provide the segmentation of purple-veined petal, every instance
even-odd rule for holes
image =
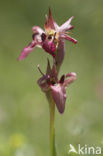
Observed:
[[[46,21],[44,27],[46,29],[55,29],[54,22],[51,11],[50,7],[49,9],[49,17],[46,16]]]
[[[28,56],[31,51],[32,53],[32,49],[33,50],[35,46],[41,47],[42,45],[42,41],[43,43],[42,38],[42,34],[46,35],[45,34],[44,31],[39,27],[38,26],[34,26],[32,29],[34,33],[32,37],[33,39],[33,41],[27,46],[23,49],[18,59],[20,61]]]
[[[48,61],[47,66],[46,75],[50,75],[51,71],[51,68],[49,59],[46,60]]]
[[[41,77],[37,82],[43,92],[44,92],[48,91],[49,87],[48,83],[47,82],[48,78],[49,80],[49,76],[47,75],[45,75]]]
[[[69,77],[69,78],[65,80],[63,86],[64,84],[64,88],[65,87],[69,86],[67,85],[75,81],[77,77],[77,76],[75,72],[71,72],[67,74],[66,77],[66,78]]]
[[[33,39],[33,41],[27,46],[23,49],[18,59],[20,61],[28,56],[31,51],[32,53],[32,49],[33,50],[35,46],[37,46],[41,47],[42,41],[42,37],[41,36],[44,32],[40,27],[36,26],[35,25],[32,29],[34,33],[32,37]]]
[[[60,31],[63,32],[67,31],[73,28],[74,27],[70,24],[72,20],[74,17],[73,15],[72,17],[68,19],[65,23],[60,26]]]
[[[33,32],[36,33],[40,34],[40,36],[43,32],[44,33],[43,29],[42,29],[38,26],[34,26],[32,29]]]
[[[66,40],[68,40],[74,43],[75,45],[77,42],[77,40],[68,35],[64,34],[62,34],[61,37]]]
[[[46,37],[46,35],[44,31],[39,27],[38,26],[34,26],[32,29],[33,33],[34,32],[33,36],[33,40],[34,40],[40,44],[43,42],[41,41],[44,41]]]
[[[54,26],[56,31],[58,32],[60,29],[59,25],[54,21]]]
[[[65,50],[65,43],[64,39],[59,39],[58,45],[57,52],[55,59],[57,64],[58,65],[62,64],[63,58],[64,60]]]
[[[60,113],[63,113],[65,108],[66,95],[66,91],[64,86],[59,84],[52,86],[51,87],[52,91],[52,95],[53,99],[56,104],[57,108]]]
[[[59,83],[63,84],[65,79],[65,75],[62,75],[59,81]]]
[[[26,46],[22,51],[18,59],[20,61],[28,56],[31,51],[32,53],[32,51],[37,44],[35,41],[33,41],[28,45],[30,46]]]
[[[75,72],[71,72],[67,74],[66,73],[66,77],[76,77],[77,76]]]
[[[55,82],[58,82],[58,75],[55,63],[54,61],[50,74],[50,78],[53,78]]]

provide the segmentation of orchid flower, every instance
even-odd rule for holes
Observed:
[[[55,105],[60,113],[62,114],[63,113],[65,109],[66,97],[66,89],[72,82],[76,80],[76,73],[72,72],[69,73],[65,75],[62,75],[60,79],[58,79],[59,70],[64,59],[65,51],[65,40],[67,40],[73,42],[75,45],[77,42],[77,40],[76,40],[70,36],[68,31],[74,28],[71,24],[72,19],[74,18],[73,16],[66,21],[65,23],[60,26],[56,23],[52,16],[51,10],[49,8],[49,16],[50,17],[46,16],[46,21],[44,25],[44,30],[38,26],[34,26],[32,29],[33,33],[32,38],[32,42],[27,46],[23,49],[18,59],[19,61],[25,58],[33,51],[35,47],[39,47],[43,49],[46,52],[51,55],[53,59],[53,63],[52,68],[51,68],[49,60],[48,61],[46,72],[46,74],[44,74],[41,70],[39,66],[38,67],[39,70],[42,76],[38,81],[38,84],[44,93],[45,93],[49,103],[50,117],[50,156],[57,156],[55,145],[55,130],[54,126],[55,116]]]
[[[18,59],[19,61],[25,58],[29,55],[30,51],[31,53],[35,47],[39,47],[43,49],[48,53],[53,56],[54,59],[55,57],[56,62],[61,64],[63,60],[64,56],[65,49],[64,48],[65,45],[64,40],[68,40],[74,43],[75,45],[77,42],[78,41],[68,35],[70,33],[67,31],[73,29],[73,26],[70,24],[72,20],[74,17],[69,18],[65,23],[60,26],[58,26],[56,22],[54,20],[51,13],[51,11],[49,8],[49,17],[46,16],[46,21],[44,25],[44,30],[39,27],[40,26],[35,26],[32,28],[33,34],[32,38],[32,42],[27,46],[23,49]]]
[[[72,72],[68,73],[69,74],[63,75],[61,77],[59,81],[58,79],[58,75],[55,64],[53,64],[52,69],[51,69],[49,61],[48,62],[48,63],[46,75],[42,73],[39,66],[38,67],[39,70],[42,75],[42,76],[38,81],[38,83],[42,90],[43,91],[46,93],[47,92],[50,90],[51,90],[52,97],[56,105],[59,112],[62,113],[63,113],[65,108],[66,94],[66,87],[71,83],[76,80],[76,73]]]

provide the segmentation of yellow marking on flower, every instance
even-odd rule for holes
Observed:
[[[54,41],[57,42],[58,42],[59,36],[58,32],[57,34],[56,32]]]
[[[52,29],[46,29],[46,34],[49,35],[54,35],[55,33],[56,32]]]
[[[59,34],[56,32],[54,31],[56,30],[50,29],[46,29],[46,34],[49,38],[49,36],[53,37],[55,43],[57,44],[59,38]]]

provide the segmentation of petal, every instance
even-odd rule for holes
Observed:
[[[43,92],[44,92],[48,91],[49,87],[49,86],[47,82],[47,80],[50,78],[46,75],[45,75],[41,77],[37,82]]]
[[[32,49],[33,50],[35,46],[41,47],[42,41],[43,43],[42,38],[42,34],[44,34],[45,35],[44,31],[39,27],[38,26],[34,26],[32,29],[34,33],[32,36],[33,40],[30,44],[23,49],[18,59],[20,61],[28,56],[31,51],[32,53]]]
[[[55,63],[54,61],[51,71],[50,76],[50,78],[53,78],[55,82],[58,82],[58,75]]]
[[[64,88],[63,85],[58,84],[54,86],[51,86],[52,91],[52,95],[53,99],[56,104],[57,108],[60,113],[63,113],[65,108],[66,94],[65,86]]]
[[[67,85],[75,81],[77,77],[76,73],[75,72],[71,72],[67,74],[66,77],[70,77],[70,78],[65,80],[63,86],[64,84],[64,88],[65,87],[69,86]]]
[[[56,31],[58,32],[60,29],[59,25],[54,21],[54,26]]]
[[[44,27],[46,29],[55,29],[54,22],[51,11],[50,7],[49,9],[49,17],[46,16],[46,21]]]
[[[59,83],[63,84],[65,79],[65,75],[62,75],[60,79]]]
[[[60,36],[62,37],[60,38],[66,39],[64,40],[68,40],[74,43],[75,45],[77,42],[77,40],[69,36],[69,35],[64,34]]]
[[[41,42],[44,41],[46,37],[46,35],[44,31],[39,27],[38,26],[34,26],[32,29],[33,33],[34,32],[33,36],[33,40],[35,40],[39,43],[43,43]]]
[[[42,29],[38,26],[34,26],[32,29],[33,32],[36,33],[40,34],[40,36],[43,32],[44,33],[43,29]]]
[[[49,59],[46,60],[48,61],[47,66],[46,75],[50,75],[51,71],[51,68]]]
[[[29,46],[26,46],[22,51],[18,59],[20,61],[28,56],[29,54],[34,48],[37,44],[35,41],[32,41]]]
[[[68,19],[65,23],[60,26],[60,30],[61,32],[64,31],[64,32],[69,30],[73,28],[74,27],[70,24],[71,22],[74,17],[73,15],[72,17]]]
[[[64,58],[65,52],[65,43],[64,39],[60,39],[58,43],[57,53],[55,59],[58,67],[60,64],[62,64]]]

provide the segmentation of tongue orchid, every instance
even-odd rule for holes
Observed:
[[[70,24],[72,20],[74,17],[69,18],[65,23],[60,26],[58,26],[56,22],[54,20],[51,13],[51,11],[49,8],[49,17],[46,16],[46,21],[44,25],[44,30],[42,29],[38,26],[34,26],[32,29],[33,33],[32,38],[32,42],[27,46],[23,49],[18,59],[20,61],[25,58],[33,51],[35,47],[39,47],[43,49],[43,50],[51,55],[55,59],[57,63],[61,64],[64,58],[65,52],[65,40],[67,40],[73,42],[75,45],[77,42],[78,41],[68,35],[70,33],[67,31],[73,29],[73,26]]]

